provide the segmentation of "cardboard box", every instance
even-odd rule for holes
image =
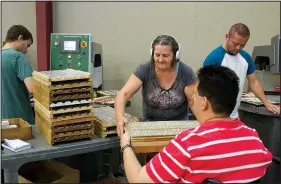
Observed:
[[[19,183],[79,183],[80,181],[80,172],[62,163],[55,160],[45,160],[43,161],[28,163],[22,166],[19,170],[19,175],[18,179]]]
[[[32,126],[28,123],[22,119],[20,118],[13,118],[11,119],[2,119],[2,121],[6,121],[5,120],[9,121],[9,125],[16,125],[19,127],[17,128],[13,128],[1,129],[1,140],[8,139],[16,139],[27,140],[32,138]]]

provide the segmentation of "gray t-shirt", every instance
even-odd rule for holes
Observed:
[[[184,92],[185,87],[191,84],[195,81],[195,76],[193,70],[187,65],[180,61],[178,62],[178,66],[177,75],[175,80],[170,89],[166,90],[161,88],[155,72],[154,65],[151,61],[149,61],[142,64],[135,70],[134,75],[140,79],[143,83],[142,87],[143,105],[143,119],[146,121],[155,121],[178,120],[183,120],[187,116],[188,110],[188,104],[186,96]]]

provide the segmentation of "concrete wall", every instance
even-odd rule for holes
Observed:
[[[232,24],[239,22],[245,23],[251,29],[251,37],[245,49],[251,54],[254,46],[270,44],[270,38],[280,33],[280,2],[178,2],[176,3],[168,2],[64,2],[54,2],[53,7],[54,32],[79,33],[90,33],[94,36],[94,41],[103,45],[104,89],[120,89],[137,66],[141,63],[149,59],[150,44],[157,34],[167,34],[175,36],[179,41],[181,45],[181,60],[192,67],[195,71],[202,66],[203,61],[209,52],[224,42],[225,35]],[[9,3],[2,3],[3,10],[2,37],[10,25],[20,23],[27,26],[32,32],[35,38],[35,44],[29,49],[29,55],[35,69],[36,53],[36,35],[35,2],[23,2]],[[132,105],[127,112],[140,116],[142,112],[141,107],[141,96],[139,91],[133,98]]]

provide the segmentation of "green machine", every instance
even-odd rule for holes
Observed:
[[[50,57],[50,70],[60,70],[68,68],[89,72],[93,75],[93,88],[101,88],[102,82],[102,51],[101,44],[96,43],[92,42],[92,38],[91,34],[81,34],[53,33],[51,34]]]
[[[51,36],[51,51],[50,49],[51,56],[50,69],[53,70],[59,70],[69,68],[90,72],[91,72],[91,68],[93,68],[92,57],[92,46],[91,35],[89,34],[72,34],[56,33],[52,33]]]

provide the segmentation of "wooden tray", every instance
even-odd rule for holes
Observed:
[[[69,81],[51,82],[45,81],[39,78],[37,78],[33,76],[34,81],[40,84],[42,88],[47,88],[49,90],[69,89],[70,88],[87,87],[89,87],[89,85],[92,89],[92,83],[91,79],[84,79]]]
[[[150,122],[130,123],[126,124],[127,129],[131,137],[131,141],[132,147],[135,153],[140,153],[157,152],[164,147],[171,141],[174,136],[183,131],[192,128],[199,126],[199,122],[197,121],[154,121]]]
[[[99,97],[102,96],[116,96],[119,91],[120,90],[99,90],[101,91],[97,91],[97,93]]]
[[[134,151],[134,153],[143,153],[158,152],[164,147],[172,140],[174,136],[158,136],[160,137],[152,136],[147,136],[149,137],[144,137],[132,138],[131,141],[132,147]]]
[[[34,100],[34,107],[35,113],[39,113],[42,117],[49,122],[52,123],[60,121],[75,119],[80,118],[85,118],[89,117],[93,118],[93,108],[89,107],[86,107],[81,110],[76,108],[74,109],[71,108],[63,110],[52,112],[54,111],[50,111],[43,106],[36,100]]]
[[[107,136],[117,135],[116,124],[115,119],[115,115],[114,108],[110,107],[101,107],[99,108],[95,108],[94,111],[94,115],[95,133],[98,135],[102,138],[109,137]],[[124,116],[129,122],[133,121],[138,122],[139,120],[140,119],[136,117],[126,113],[125,112]]]
[[[115,98],[115,96],[104,96],[100,97],[94,98],[94,103],[101,104],[110,104],[108,105],[113,104],[114,104]]]
[[[91,74],[88,72],[81,71],[79,70],[70,69],[67,69],[63,70],[57,70],[43,71],[39,72],[37,71],[33,71],[33,77],[38,78],[44,81],[50,82],[63,81],[75,80],[80,79],[88,79],[92,78]]]
[[[264,106],[263,102],[262,102],[256,97],[242,97],[241,100],[242,103],[244,103],[252,105],[259,107],[260,106]],[[269,100],[269,102],[273,104],[278,105],[280,104],[280,102]]]
[[[47,121],[38,113],[36,113],[35,118],[35,125],[45,137],[48,143],[48,144],[53,145],[58,142],[62,142],[81,139],[93,137],[94,131],[93,121],[90,120],[93,118],[86,118],[70,120],[62,122],[58,122],[58,124],[54,125],[55,124],[51,124]],[[83,124],[82,126],[80,125]],[[59,134],[62,133],[64,134]]]
[[[114,108],[106,106],[106,107],[95,108],[94,110],[94,114],[95,120],[96,118],[98,122],[96,123],[103,124],[101,125],[105,127],[112,126],[116,126],[115,113]],[[138,122],[139,120],[139,118],[131,115],[127,113],[124,113],[124,116],[128,122]]]
[[[107,127],[116,127],[116,123],[114,122],[104,122],[96,117],[94,117],[94,122],[95,126],[100,127],[102,128],[100,129],[106,130]]]
[[[89,86],[76,87],[64,89],[58,89],[54,90],[49,87],[39,83],[38,81],[34,80],[34,92],[33,97],[43,105],[46,109],[50,110],[52,105],[60,102],[63,103],[68,101],[72,101],[79,100],[77,101],[88,100],[93,100],[93,91],[91,87]]]
[[[43,123],[38,123],[40,124],[36,124],[36,126],[41,132],[45,137],[49,145],[53,145],[60,142],[70,141],[75,140],[89,138],[93,137],[94,133],[94,129],[93,128],[89,129],[85,129],[82,131],[70,131],[66,133],[58,135],[59,134],[54,133],[49,129],[46,128]]]
[[[117,132],[116,128],[115,130],[107,130],[109,129],[103,130],[99,127],[95,126],[95,129],[94,130],[96,135],[97,135],[102,138],[105,138],[111,136],[117,136]]]

